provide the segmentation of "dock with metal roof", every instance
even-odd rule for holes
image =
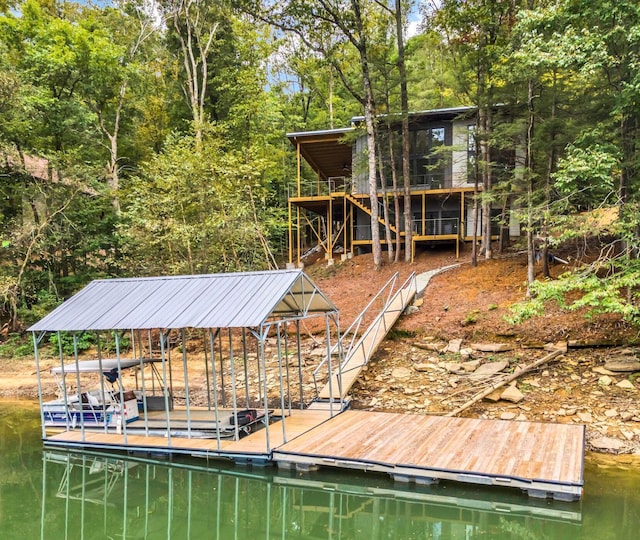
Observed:
[[[356,323],[341,336],[336,308],[303,271],[290,270],[219,275],[100,280],[90,284],[32,327],[41,411],[47,406],[56,408],[56,425],[47,426],[42,412],[42,436],[46,446],[84,449],[230,459],[240,463],[272,464],[307,471],[320,466],[355,469],[388,474],[399,481],[425,484],[442,480],[519,488],[533,496],[573,500],[581,498],[583,482],[584,426],[440,417],[347,410],[347,390],[354,379],[350,354],[362,364],[361,350],[368,359],[416,292],[415,277],[397,287],[395,282],[378,295],[384,307],[370,325]],[[60,347],[59,364],[50,369],[60,380],[61,397],[45,404],[38,347],[47,333],[71,332],[75,349],[69,360]],[[302,354],[300,324],[314,317],[322,317],[324,355],[313,362]],[[77,332],[95,332],[98,358],[78,360]],[[196,383],[190,383],[187,363],[203,362],[204,374]],[[103,357],[107,333],[113,335],[115,355]],[[126,387],[134,377],[123,377],[125,369],[136,370],[136,395]],[[316,378],[325,381],[329,394],[323,402]],[[173,387],[179,373],[184,387]],[[131,342],[122,341],[126,332]]]

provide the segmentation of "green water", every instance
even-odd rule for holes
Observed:
[[[587,468],[584,501],[575,504],[532,500],[516,491],[443,484],[433,487],[412,488],[394,483],[385,476],[345,473],[283,474],[274,469],[254,469],[195,459],[169,462],[55,451],[42,448],[37,407],[0,401],[0,540],[49,539],[198,539],[227,540],[292,539],[597,539],[638,539],[640,528],[640,473],[636,470]]]

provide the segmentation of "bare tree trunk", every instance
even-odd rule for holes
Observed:
[[[401,230],[401,218],[398,187],[398,176],[396,166],[396,158],[394,146],[395,143],[394,134],[390,124],[388,124],[388,129],[389,153],[391,165],[392,183],[394,210],[395,217],[394,224],[396,231],[396,241],[394,262],[398,262],[402,245],[400,232]]]
[[[409,163],[410,151],[409,128],[409,111],[407,81],[404,53],[404,44],[403,25],[402,4],[402,0],[395,0],[395,10],[396,32],[398,55],[398,59],[397,63],[400,80],[402,124],[402,165],[404,189],[405,241],[405,261],[409,262],[412,258],[412,248],[413,244],[412,231],[411,190],[410,165]]]
[[[208,54],[219,25],[218,21],[214,23],[207,20],[206,14],[200,8],[200,3],[196,0],[178,0],[173,6],[172,16],[174,29],[179,40],[182,52],[182,58],[187,80],[184,90],[189,103],[194,124],[194,132],[197,145],[202,141],[202,130],[204,126],[205,117],[204,104],[207,91],[208,73]]]
[[[378,155],[378,163],[381,185],[381,189],[383,214],[385,225],[385,237],[388,253],[387,257],[390,263],[394,261],[394,249],[393,240],[391,234],[388,203],[386,189],[386,178],[382,156],[383,155],[380,143],[378,137],[377,141]]]
[[[528,83],[528,104],[529,118],[526,139],[525,173],[527,176],[527,286],[527,297],[531,296],[531,292],[529,287],[535,279],[535,246],[533,230],[533,196],[534,186],[533,167],[534,165],[532,147],[532,141],[535,127],[534,104],[534,90],[533,81],[530,79]]]

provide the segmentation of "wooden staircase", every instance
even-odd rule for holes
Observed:
[[[352,204],[370,216],[371,216],[372,212],[370,207],[364,204],[359,200],[348,193],[345,193],[345,198]],[[389,222],[389,229],[396,234],[398,234],[397,228]],[[386,223],[383,217],[378,216],[378,221],[381,225],[386,226]]]
[[[396,285],[398,274],[396,273],[369,303],[360,315],[343,335],[333,352],[337,349],[343,359],[338,366],[337,372],[333,372],[331,364],[326,358],[314,371],[314,383],[320,370],[324,368],[328,371],[328,380],[322,389],[318,391],[317,397],[309,408],[316,409],[342,410],[345,406],[346,398],[348,393],[360,374],[395,323],[415,296],[417,289],[415,274],[411,275],[401,286],[396,289]],[[365,330],[360,331],[366,316],[380,299],[382,303],[382,308]]]

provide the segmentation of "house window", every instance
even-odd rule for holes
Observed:
[[[412,132],[410,161],[411,181],[412,186],[427,189],[436,189],[444,186],[446,157],[442,149],[445,145],[445,127],[432,127],[430,128],[423,128]]]
[[[475,132],[476,128],[474,124],[467,125],[467,181],[471,183],[475,182],[476,172],[476,141]]]

